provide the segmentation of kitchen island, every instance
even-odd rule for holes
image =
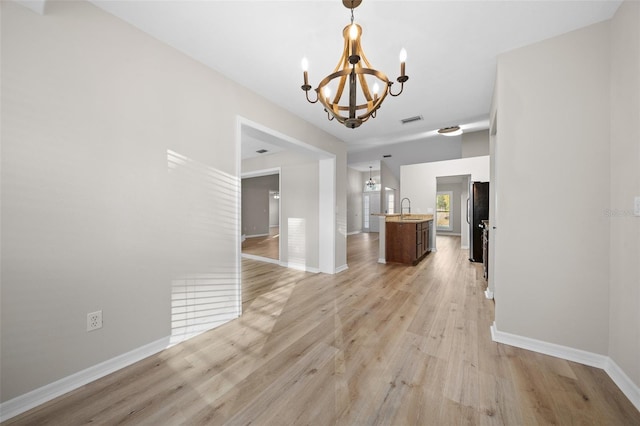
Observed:
[[[395,262],[399,263],[415,265],[421,260],[431,251],[430,236],[432,235],[433,215],[408,214],[402,215],[380,215],[379,254],[379,263]]]

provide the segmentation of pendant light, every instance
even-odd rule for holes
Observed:
[[[371,174],[372,170],[372,166],[369,166],[370,171],[370,175],[369,179],[366,183],[367,188],[371,189],[369,190],[374,190],[376,185],[375,181],[372,178]]]
[[[302,61],[303,79],[304,83],[301,87],[310,103],[320,102],[323,106],[329,120],[336,120],[347,127],[353,129],[358,127],[376,114],[387,94],[395,97],[401,94],[405,83],[409,78],[405,72],[407,53],[405,49],[401,49],[399,57],[400,63],[400,76],[396,79],[400,86],[399,91],[392,93],[391,88],[394,83],[382,72],[374,68],[367,59],[362,49],[361,43],[362,27],[354,22],[354,15],[353,10],[361,4],[362,0],[343,0],[343,5],[351,11],[351,23],[343,29],[344,44],[342,54],[338,64],[333,72],[320,81],[316,90],[316,97],[313,101],[309,96],[309,92],[312,88],[308,79],[308,60],[304,57]],[[330,83],[332,83],[336,92],[332,97]]]

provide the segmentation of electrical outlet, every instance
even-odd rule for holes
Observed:
[[[102,328],[103,324],[102,316],[102,312],[101,310],[99,311],[93,312],[87,314],[87,331],[91,331],[96,330]]]

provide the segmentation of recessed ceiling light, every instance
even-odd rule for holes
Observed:
[[[386,154],[382,156],[384,157],[382,158],[389,158],[393,156],[390,154]]]
[[[438,132],[439,134],[447,136],[455,136],[460,135],[463,133],[462,129],[458,126],[450,126],[452,127],[447,127],[439,129]]]
[[[260,154],[263,154],[269,151],[265,149],[258,149],[260,150],[255,151]]]

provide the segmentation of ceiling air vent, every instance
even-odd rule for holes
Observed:
[[[258,149],[260,150],[255,151],[260,154],[263,154],[269,151],[265,149]]]
[[[417,121],[419,121],[423,120],[423,117],[418,115],[419,116],[415,116],[407,118],[401,120],[402,125]]]
[[[386,154],[382,156],[384,157],[382,158],[389,158],[393,156],[390,154]]]

